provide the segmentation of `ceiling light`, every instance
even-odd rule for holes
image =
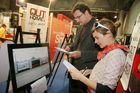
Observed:
[[[19,0],[19,2],[25,2],[25,0]]]
[[[115,19],[118,17],[115,15],[114,18]]]

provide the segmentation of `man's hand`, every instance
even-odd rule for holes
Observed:
[[[69,56],[69,57],[76,58],[80,58],[81,56],[81,51],[77,50],[78,51],[73,51]]]
[[[65,51],[70,51],[70,47],[69,46],[65,46],[67,47],[63,49],[67,50]]]

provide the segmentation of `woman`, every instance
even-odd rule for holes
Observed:
[[[76,69],[69,69],[69,71],[71,75],[74,80],[79,80],[85,84],[89,87],[88,92],[91,93],[113,93],[121,76],[124,70],[126,54],[125,53],[128,49],[128,48],[119,44],[115,42],[115,38],[117,34],[115,24],[111,21],[107,19],[102,19],[98,23],[97,22],[93,28],[94,30],[92,34],[92,35],[95,39],[95,43],[97,43],[103,50],[99,52],[97,57],[99,61],[98,62],[95,66],[92,71],[89,79],[87,78],[80,72]]]

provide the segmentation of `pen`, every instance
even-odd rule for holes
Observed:
[[[83,71],[82,74],[87,70],[87,66]]]

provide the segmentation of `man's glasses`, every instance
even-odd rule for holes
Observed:
[[[110,30],[110,29],[103,25],[98,22],[95,23],[95,28],[104,28],[108,30]]]
[[[83,14],[83,12],[81,15],[74,17],[74,20],[80,19]]]

